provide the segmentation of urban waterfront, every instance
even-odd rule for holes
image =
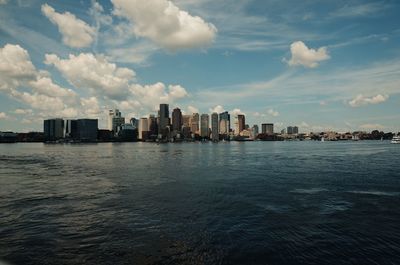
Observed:
[[[389,141],[325,142],[304,141],[266,142],[241,142],[157,144],[143,143],[52,144],[33,143],[1,145],[0,164],[0,260],[12,264],[400,264],[400,165],[398,161],[400,148]]]

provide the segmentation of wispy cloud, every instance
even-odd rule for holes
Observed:
[[[376,15],[380,13],[379,12],[389,7],[384,3],[379,1],[380,2],[375,2],[356,5],[345,5],[342,7],[332,12],[330,15],[331,18],[350,18],[371,15]]]

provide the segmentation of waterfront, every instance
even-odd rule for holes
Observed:
[[[400,181],[399,146],[386,141],[360,141],[355,142],[249,142],[160,144],[138,143],[114,143],[74,145],[14,144],[0,146],[0,259],[15,264],[398,264],[400,260]]]

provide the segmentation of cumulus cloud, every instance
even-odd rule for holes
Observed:
[[[58,27],[58,29],[62,36],[63,43],[71,47],[76,48],[81,48],[90,46],[94,40],[96,35],[96,30],[85,22],[79,19],[74,15],[69,12],[62,13],[57,13],[54,8],[47,4],[43,4],[41,8],[42,13],[54,24]]]
[[[379,94],[373,97],[366,97],[361,94],[360,94],[352,100],[348,102],[349,105],[353,107],[357,107],[370,104],[378,104],[386,101],[389,97],[390,96]]]
[[[290,47],[291,55],[291,59],[287,62],[290,66],[294,66],[301,65],[305,67],[312,68],[316,68],[319,64],[319,62],[330,59],[330,57],[327,51],[326,47],[321,47],[317,50],[309,48],[301,41],[297,41],[293,43],[292,43]]]
[[[82,53],[77,56],[70,54],[68,59],[60,59],[56,54],[46,54],[45,64],[54,65],[61,73],[68,82],[77,88],[87,88],[97,95],[104,95],[111,99],[121,99],[127,96],[129,83],[134,80],[136,73],[132,70],[127,68],[119,67],[115,64],[109,62],[104,56],[98,55],[94,55],[90,53]]]
[[[21,115],[28,115],[33,113],[32,109],[17,109],[13,112],[16,114]]]
[[[268,109],[267,111],[268,115],[275,117],[279,116],[279,112],[274,110],[275,109],[270,108],[272,109]]]
[[[236,116],[240,114],[244,114],[240,109],[236,108],[231,111],[231,113],[234,115],[232,116]]]
[[[210,113],[215,113],[213,112],[220,113],[221,113],[225,111],[225,109],[220,105],[215,106],[214,108],[210,108]]]
[[[187,108],[187,112],[188,114],[199,113],[199,109],[193,106],[190,106],[190,104]]]
[[[213,24],[205,22],[201,17],[191,15],[187,12],[180,9],[170,1],[164,0],[112,0],[114,7],[114,14],[128,19],[133,25],[134,33],[136,36],[148,38],[160,46],[170,50],[175,50],[179,49],[201,47],[210,44],[215,38],[217,30]]]
[[[8,119],[9,118],[7,114],[3,112],[0,112],[0,119]]]

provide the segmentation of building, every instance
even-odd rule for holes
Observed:
[[[96,119],[79,119],[75,122],[77,122],[77,132],[78,138],[80,141],[89,142],[93,142],[97,141],[98,129],[98,120]]]
[[[191,132],[194,134],[198,134],[199,132],[199,114],[197,113],[193,113],[190,120],[190,124]]]
[[[137,139],[138,129],[135,127],[130,123],[128,124],[124,124],[120,126],[120,129],[118,133],[118,140],[121,141],[128,142],[132,142],[137,141]]]
[[[125,124],[125,119],[126,118],[122,117],[121,112],[117,109],[113,110],[109,110],[108,125],[108,129],[112,131],[115,135],[118,133],[118,129],[121,125]]]
[[[270,123],[265,123],[263,124],[262,125],[262,134],[273,134],[274,132],[274,124]]]
[[[172,113],[172,130],[177,133],[181,132],[182,124],[183,124],[182,117],[182,113],[180,109],[179,108],[175,108]]]
[[[200,130],[201,130],[200,136],[204,138],[208,138],[209,136],[209,115],[207,114],[202,114],[200,118],[201,122]]]
[[[257,125],[253,125],[252,129],[254,137],[256,137],[259,133],[259,126]]]
[[[298,134],[299,132],[299,130],[297,126],[294,126],[293,129],[293,134]]]
[[[183,127],[189,127],[190,129],[190,123],[191,115],[182,115],[182,121]]]
[[[288,126],[287,129],[287,134],[298,134],[299,132],[298,127],[296,126]]]
[[[130,124],[134,127],[132,128],[138,129],[139,124],[139,120],[133,117],[130,119]]]
[[[237,116],[238,120],[238,131],[239,129],[238,133],[239,133],[245,129],[245,115],[241,114],[240,114]]]
[[[148,131],[148,119],[146,118],[141,118],[139,122],[138,137],[138,139],[143,141],[147,139]]]
[[[156,139],[158,134],[158,129],[157,120],[155,116],[156,115],[150,114],[148,120],[148,125],[149,137],[153,139]]]
[[[64,120],[62,119],[47,119],[49,120],[44,120],[44,135],[45,141],[55,141],[64,138]]]
[[[77,120],[66,120],[65,127],[65,138],[70,139],[78,139],[78,133]]]
[[[224,138],[229,135],[230,129],[230,114],[226,111],[224,112],[219,114],[219,133],[224,136]]]
[[[170,124],[169,117],[169,105],[167,104],[160,104],[159,115],[158,129],[159,131],[158,133],[160,134],[162,138],[166,138],[168,136],[169,132],[168,128]]]
[[[213,141],[218,141],[219,139],[219,117],[218,113],[213,112],[211,116],[211,137]]]

